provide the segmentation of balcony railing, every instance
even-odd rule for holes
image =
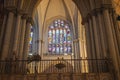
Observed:
[[[0,74],[31,74],[38,73],[36,74],[45,73],[104,73],[109,72],[109,63],[107,59],[57,59],[55,60],[47,60],[35,61],[25,60],[5,61],[0,61]]]

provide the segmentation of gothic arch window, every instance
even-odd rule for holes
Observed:
[[[70,25],[67,23],[68,22],[60,19],[56,19],[58,20],[54,20],[51,24],[48,29],[48,50],[49,54],[68,54],[72,53],[72,40],[71,42],[72,38],[71,36]]]

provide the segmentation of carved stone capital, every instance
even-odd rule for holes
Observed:
[[[5,11],[6,9],[9,13],[10,12],[16,13],[16,7],[5,7]]]
[[[27,14],[23,14],[22,17],[22,19],[27,19],[28,17],[28,15]]]
[[[88,13],[86,17],[84,17],[82,22],[83,26],[86,22],[89,22],[87,21],[93,17],[91,16],[97,16],[97,15],[102,13],[104,10],[108,9],[108,8],[106,8],[100,7],[102,8],[97,8],[92,10]],[[110,12],[111,10],[111,8],[109,8],[109,10]]]
[[[27,22],[33,24],[33,20],[32,17],[28,17]]]

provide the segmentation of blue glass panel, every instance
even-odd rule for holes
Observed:
[[[59,47],[56,47],[56,53],[59,53]]]
[[[62,28],[61,30],[60,28],[60,34],[64,33],[63,32]]]
[[[59,33],[59,29],[56,29],[56,33]]]

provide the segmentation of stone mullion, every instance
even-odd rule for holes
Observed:
[[[3,44],[5,44],[3,46],[1,59],[4,60],[7,58],[9,50],[10,42],[11,37],[12,25],[13,27],[14,14],[13,12],[9,12],[8,15],[8,19],[6,25],[6,29],[5,34],[6,32],[5,36]]]
[[[117,58],[117,53],[115,47],[114,38],[112,32],[112,27],[111,29],[112,25],[111,27],[110,17],[108,9],[105,9],[103,12],[104,19],[105,25],[107,36],[108,45],[110,56],[111,58],[112,56],[112,60],[115,68],[114,67],[116,78],[119,80],[120,80],[120,75],[119,77],[120,73],[119,71],[120,71]]]

